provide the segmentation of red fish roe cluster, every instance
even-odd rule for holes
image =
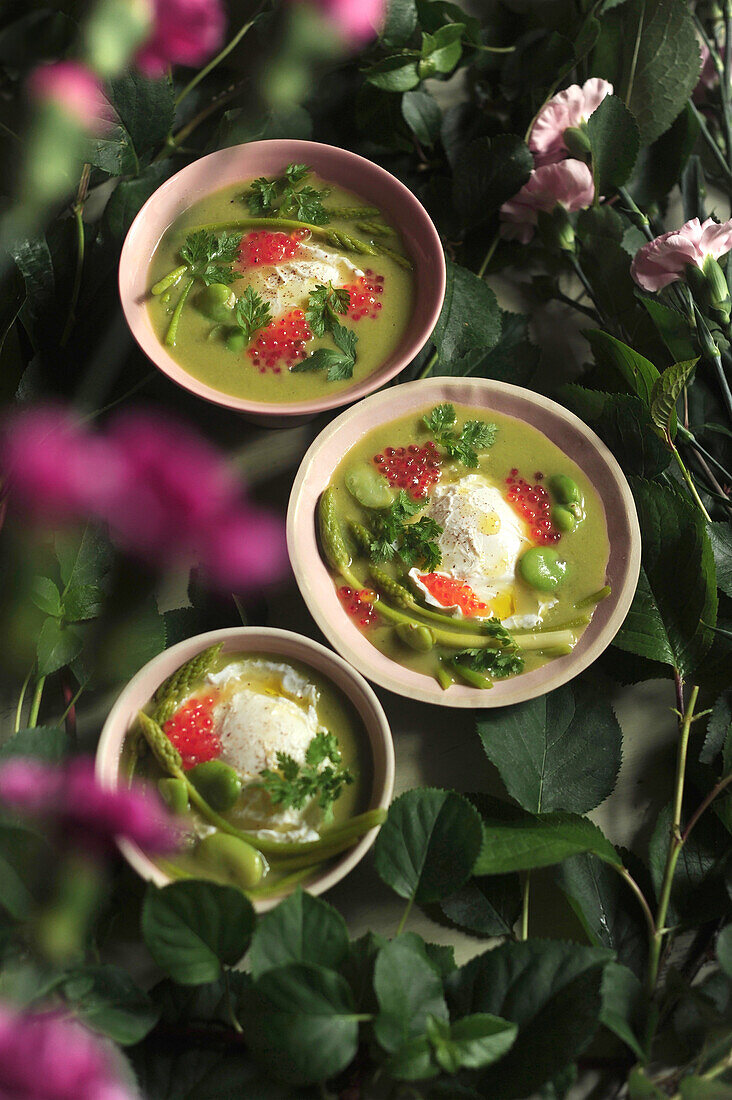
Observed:
[[[368,317],[375,319],[383,306],[378,297],[383,294],[384,275],[376,275],[369,268],[354,284],[350,284],[342,288],[349,292],[349,302],[348,317],[352,320],[358,320]]]
[[[438,480],[440,476],[441,458],[434,442],[430,441],[423,447],[413,444],[406,447],[393,448],[389,447],[373,457],[373,462],[389,481],[390,485],[406,490],[415,500],[423,497]]]
[[[419,579],[435,599],[444,607],[458,606],[465,616],[486,616],[490,610],[489,605],[479,600],[469,585],[457,579],[437,573],[422,574]]]
[[[222,751],[222,744],[219,737],[213,730],[213,710],[216,700],[211,696],[194,696],[182,705],[163,726],[164,731],[173,745],[181,755],[183,768],[189,770],[198,764],[218,758]]]
[[[301,241],[309,235],[309,231],[296,231],[291,234],[261,230],[255,230],[242,237],[239,252],[240,266],[243,268],[255,265],[269,265],[295,258],[298,254]]]
[[[506,480],[508,488],[507,499],[514,507],[529,523],[531,536],[535,542],[546,545],[558,542],[561,536],[552,523],[550,517],[551,499],[548,492],[540,483],[543,479],[541,471],[534,474],[536,484],[533,485],[520,476],[517,468],[513,468]]]
[[[377,613],[374,607],[375,593],[368,589],[355,590],[347,586],[343,586],[338,589],[338,594],[348,613],[358,621],[360,625],[366,627],[371,625],[377,620]]]
[[[312,333],[306,321],[304,312],[300,309],[294,309],[274,320],[260,332],[247,352],[254,366],[258,367],[260,374],[270,369],[275,373],[281,373],[282,363],[289,367],[297,361],[305,358],[305,343],[312,338]]]

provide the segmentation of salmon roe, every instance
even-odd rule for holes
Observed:
[[[343,603],[347,612],[358,621],[361,626],[367,627],[373,624],[377,618],[377,613],[373,605],[376,597],[374,591],[367,589],[356,590],[347,586],[343,586],[338,589],[339,597]]]
[[[429,441],[423,448],[415,444],[400,448],[387,447],[383,452],[373,456],[373,462],[379,470],[388,480],[391,485],[405,490],[415,499],[422,498],[439,479],[442,460],[433,441]]]
[[[274,264],[297,257],[301,241],[310,234],[308,230],[299,230],[289,234],[264,230],[256,230],[247,234],[242,238],[239,249],[239,259],[241,268],[258,265]]]
[[[438,573],[430,573],[418,576],[421,582],[435,599],[444,607],[453,606],[458,606],[465,616],[471,616],[486,615],[490,610],[489,605],[479,600],[470,586],[466,583],[454,578],[448,577]]]
[[[556,543],[560,540],[561,534],[554,526],[550,517],[551,499],[548,492],[540,483],[543,479],[543,474],[539,471],[534,474],[535,485],[530,483],[520,476],[517,468],[513,468],[506,480],[508,491],[505,497],[513,506],[529,523],[531,537],[535,542],[545,545]]]
[[[355,283],[347,285],[342,289],[348,290],[349,296],[348,318],[352,320],[358,320],[368,317],[375,320],[382,308],[382,304],[378,297],[383,294],[384,275],[375,275],[371,269],[367,269],[365,273]]]
[[[254,366],[258,367],[261,374],[270,369],[275,373],[281,373],[282,363],[289,367],[297,361],[305,358],[305,344],[313,336],[302,309],[294,309],[275,319],[256,336],[252,345],[247,352]]]
[[[183,769],[188,770],[199,764],[218,758],[222,751],[222,742],[213,729],[213,711],[216,701],[213,696],[194,696],[184,703],[163,726],[164,731],[173,745],[181,755]]]

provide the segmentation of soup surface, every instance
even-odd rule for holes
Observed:
[[[318,179],[305,166],[289,165],[280,178],[247,181],[220,190],[192,205],[164,233],[151,261],[149,315],[155,332],[181,366],[194,377],[223,393],[264,402],[299,402],[344,391],[382,367],[399,348],[411,318],[414,293],[412,269],[395,228],[356,195]],[[290,182],[291,169],[305,169],[306,174]]]
[[[436,676],[447,691],[454,682],[489,688],[495,678],[521,674],[570,652],[590,620],[597,602],[610,593],[604,582],[609,549],[604,510],[598,494],[580,468],[538,430],[514,418],[460,406],[443,405],[382,425],[359,440],[341,461],[319,505],[320,542],[344,608],[373,645],[395,661],[430,676]]]
[[[303,663],[266,653],[222,653],[215,647],[192,659],[164,684],[128,737],[123,758],[127,775],[155,786],[181,822],[182,848],[174,857],[157,862],[172,877],[201,877],[235,884],[256,896],[281,889],[289,882],[306,879],[326,860],[349,848],[375,822],[358,816],[368,802],[372,784],[371,763],[366,734],[359,717],[349,700],[321,675]]]

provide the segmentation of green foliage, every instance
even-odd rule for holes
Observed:
[[[380,949],[376,957],[373,982],[379,1010],[374,1023],[374,1032],[377,1040],[384,1050],[397,1055],[412,1040],[424,1035],[430,1018],[447,1021],[449,1017],[443,993],[443,984],[439,973],[433,964],[406,937],[398,937]]]
[[[277,752],[277,770],[265,769],[260,773],[265,788],[274,804],[287,808],[301,809],[314,799],[327,817],[332,815],[332,804],[339,798],[344,786],[354,783],[354,777],[349,768],[341,767],[342,757],[335,734],[320,732],[312,739],[306,751],[305,763],[301,766],[289,753]]]
[[[494,295],[485,282],[466,269],[448,261],[447,268],[447,288],[442,310],[432,337],[437,349],[440,361],[454,367],[470,353],[479,350],[487,352],[498,343],[501,330],[500,312]]]
[[[604,195],[626,183],[634,167],[640,146],[640,138],[638,126],[632,114],[617,95],[607,95],[587,121],[587,130],[591,148],[592,168],[596,195]]]
[[[252,976],[257,979],[268,970],[290,964],[299,963],[337,970],[349,951],[347,928],[342,917],[330,904],[298,889],[259,921],[253,935],[249,959]]]
[[[269,304],[264,301],[259,293],[250,284],[237,300],[234,310],[234,318],[237,324],[244,334],[245,339],[248,344],[256,332],[271,321],[271,313]]]
[[[466,421],[462,428],[459,437],[452,429],[456,421],[456,415],[453,405],[444,404],[434,408],[430,414],[423,417],[423,423],[434,436],[436,440],[445,450],[448,457],[470,468],[478,467],[478,452],[490,448],[494,443],[498,430],[496,424],[475,420]]]
[[[513,822],[485,820],[483,824],[483,844],[474,866],[474,874],[479,875],[505,874],[511,872],[555,865],[572,856],[588,852],[617,867],[622,867],[620,857],[598,827],[587,818],[568,813],[544,813],[538,816],[530,815]]]
[[[462,223],[468,227],[484,223],[493,217],[501,204],[516,194],[527,181],[533,166],[533,159],[525,142],[517,136],[510,134],[502,134],[492,138],[478,138],[463,147],[456,158],[453,177],[453,200],[456,212]]]
[[[412,518],[425,506],[426,500],[415,500],[404,490],[400,490],[388,509],[373,510],[372,533],[373,538],[370,548],[371,557],[375,562],[388,561],[396,555],[408,566],[418,565],[429,572],[441,563],[441,552],[436,541],[443,529],[430,517],[423,517],[415,522]]]
[[[142,1040],[156,1024],[160,1013],[147,994],[136,986],[126,971],[118,967],[106,965],[97,967],[83,967],[73,971],[65,978],[62,988],[64,996],[73,1007],[74,1013],[89,1027],[123,1045],[132,1045]]]

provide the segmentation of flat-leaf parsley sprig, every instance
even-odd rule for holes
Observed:
[[[319,337],[330,334],[337,349],[321,348],[291,368],[294,372],[306,372],[326,369],[328,381],[340,381],[352,378],[356,359],[356,346],[358,338],[355,332],[340,324],[336,316],[346,314],[350,300],[349,292],[342,288],[335,288],[330,281],[327,285],[320,284],[310,293],[305,316],[313,335]]]
[[[424,516],[416,522],[409,522],[424,506],[427,500],[414,500],[405,490],[401,490],[388,509],[378,509],[372,512],[370,555],[374,562],[383,562],[397,557],[410,567],[416,565],[430,572],[442,563],[441,553],[437,540],[444,529],[430,517]]]
[[[234,309],[234,318],[248,345],[256,332],[270,323],[272,316],[270,306],[250,284],[237,300]]]
[[[444,449],[449,457],[470,468],[478,467],[478,452],[493,446],[498,430],[497,424],[476,420],[470,420],[465,423],[459,435],[453,430],[457,419],[453,404],[445,403],[435,407],[430,414],[423,417],[423,423],[435,436],[436,440]]]
[[[265,769],[261,772],[262,784],[274,804],[287,808],[300,809],[314,799],[323,811],[326,820],[332,818],[334,804],[340,796],[344,787],[354,782],[354,776],[348,768],[342,766],[342,756],[337,738],[332,732],[322,732],[315,735],[308,745],[304,764],[299,764],[291,755],[284,752],[277,752],[277,770]]]
[[[201,229],[188,234],[180,251],[183,264],[174,269],[152,287],[151,293],[156,296],[167,293],[185,277],[182,291],[174,310],[165,338],[165,344],[175,346],[180,319],[185,303],[196,280],[200,280],[207,286],[215,283],[230,284],[236,277],[231,265],[237,257],[242,235],[225,231],[217,234],[209,230]]]
[[[330,193],[330,189],[316,189],[309,185],[298,186],[310,174],[311,169],[308,165],[290,163],[279,177],[260,177],[254,180],[244,196],[252,215],[270,217],[290,217],[295,220],[314,225],[325,225],[331,218],[323,205],[323,201]]]

